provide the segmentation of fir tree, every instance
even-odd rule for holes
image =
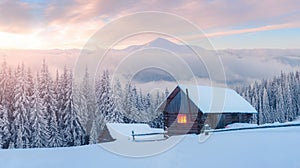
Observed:
[[[82,81],[81,86],[79,91],[77,91],[77,101],[76,101],[79,107],[79,111],[80,121],[82,124],[85,130],[86,131],[87,131],[89,118],[94,110],[93,106],[94,106],[92,98],[91,85],[89,75],[88,68],[86,67],[84,76]]]
[[[8,148],[10,137],[9,125],[7,109],[4,106],[0,105],[0,148]]]
[[[57,106],[56,108],[57,103],[55,100],[53,82],[48,70],[48,68],[44,60],[43,62],[39,81],[39,94],[42,101],[42,104],[44,111],[46,122],[47,129],[46,129],[48,136],[48,142],[47,146],[50,147],[55,147],[62,146],[62,138],[60,133],[59,130],[57,119]]]
[[[17,69],[15,76],[17,80],[14,91],[13,119],[13,123],[12,127],[13,131],[13,137],[16,141],[15,142],[15,147],[18,148],[26,148],[30,146],[30,126],[29,117],[30,111],[28,111],[28,106],[29,102],[27,90],[26,86],[26,81],[24,67],[22,64],[22,67],[18,66]]]
[[[90,130],[90,135],[89,144],[95,144],[98,142],[97,138],[98,140],[98,136],[97,125],[95,121],[96,120],[93,120],[92,125],[91,132]]]
[[[31,114],[32,112],[31,119],[31,127],[32,137],[31,146],[32,148],[36,148],[47,147],[49,138],[47,132],[47,121],[44,113],[45,111],[45,109],[43,107],[42,102],[40,98],[37,83],[34,87],[34,93],[32,99],[32,105]],[[38,80],[39,76],[37,73],[37,78]]]
[[[64,75],[68,77],[63,80],[66,80],[62,83],[66,84],[64,90],[64,97],[62,113],[62,117],[63,129],[62,127],[63,132],[64,146],[77,146],[83,144],[85,139],[85,132],[79,120],[79,118],[77,114],[78,112],[78,108],[76,104],[74,103],[73,86],[73,82],[72,73],[67,74],[69,72],[65,69]]]
[[[123,116],[125,112],[124,109],[123,105],[124,97],[122,87],[120,82],[119,79],[116,79],[115,86],[114,84],[113,91],[113,99],[115,103],[115,109],[116,113],[120,116],[117,116],[117,122],[123,122]]]
[[[110,83],[109,71],[105,70],[102,75],[101,79],[98,82],[96,86],[97,86],[97,109],[96,113],[97,117],[104,117],[106,122],[119,122],[120,120],[119,116],[120,117],[121,116],[120,112],[116,110],[116,106],[114,100]],[[102,127],[104,126],[99,126]]]

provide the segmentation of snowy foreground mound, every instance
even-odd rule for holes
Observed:
[[[283,128],[274,128],[254,130],[249,130],[214,133],[207,141],[199,143],[199,136],[193,135],[189,135],[185,137],[175,146],[165,152],[150,157],[136,158],[121,156],[110,152],[97,145],[93,145],[77,147],[67,148],[39,149],[22,149],[0,150],[0,160],[1,168],[14,168],[18,167],[27,168],[41,167],[46,168],[62,167],[63,168],[81,168],[85,167],[89,168],[110,167],[127,167],[131,168],[136,167],[162,167],[167,168],[182,167],[190,167],[194,166],[201,167],[255,167],[261,167],[280,168],[284,167],[295,168],[300,168],[300,163],[299,159],[300,153],[300,148],[299,144],[300,136],[300,127],[287,127]],[[163,141],[154,141],[152,142],[146,142],[150,145],[159,145]],[[134,142],[127,140],[131,143],[131,147],[143,142]],[[123,144],[116,142],[106,143],[118,145]]]

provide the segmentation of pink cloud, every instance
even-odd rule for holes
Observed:
[[[291,16],[299,14],[300,2],[295,0],[283,1],[285,0],[279,0],[274,3],[274,1],[270,0],[263,1],[259,0],[245,1],[237,1],[215,0],[213,1],[188,1],[185,5],[174,10],[175,13],[187,18],[203,29],[220,29],[230,27],[241,26],[245,25],[249,26],[266,25],[284,23],[290,20]]]
[[[234,1],[228,0],[202,0],[204,1],[192,0],[181,1],[173,0],[168,0],[164,1],[154,0],[136,1],[138,0],[121,1],[113,0],[109,1],[101,0],[92,0],[88,1],[82,0],[68,0],[64,1],[58,0],[49,1],[48,3],[28,3],[16,1],[5,0],[0,3],[0,15],[5,17],[0,17],[0,32],[4,33],[21,34],[30,34],[31,37],[37,39],[32,39],[40,48],[65,48],[82,47],[89,38],[106,23],[120,17],[137,12],[150,11],[160,11],[173,13],[185,18],[207,32],[214,32],[207,35],[211,37],[269,30],[278,29],[299,27],[299,23],[295,23],[299,17],[300,2],[296,0],[279,0],[275,2],[271,0]],[[16,37],[7,35],[4,37],[9,41]]]
[[[206,37],[214,37],[225,36],[239,34],[248,33],[264,31],[273,30],[283,29],[292,28],[300,28],[300,22],[297,22],[293,23],[288,23],[284,24],[270,25],[254,28],[241,29],[237,30],[222,31],[220,32],[210,33],[206,34]]]
[[[22,2],[16,1],[4,0],[0,2],[0,30],[1,32],[22,33],[30,33],[37,23],[34,20],[36,19],[31,15],[30,11],[34,10],[36,6],[30,6],[29,4]]]

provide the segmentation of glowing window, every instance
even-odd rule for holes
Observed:
[[[187,123],[187,115],[185,114],[178,114],[177,119],[177,123]]]

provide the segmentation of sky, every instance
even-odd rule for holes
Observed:
[[[147,0],[143,1],[129,0],[62,0],[0,0],[0,49],[67,49],[76,48],[81,49],[92,35],[108,23],[123,17],[137,12],[152,11],[167,12],[181,17],[186,19],[204,31],[206,35],[216,49],[222,49],[231,48],[235,49],[268,48],[276,48],[280,49],[291,48],[300,48],[300,6],[300,1],[296,0],[206,0]],[[147,36],[142,40],[137,38],[129,43],[128,45],[144,43],[145,39],[149,41],[152,38]],[[173,25],[170,29],[176,29]],[[131,24],[126,25],[130,28]]]

